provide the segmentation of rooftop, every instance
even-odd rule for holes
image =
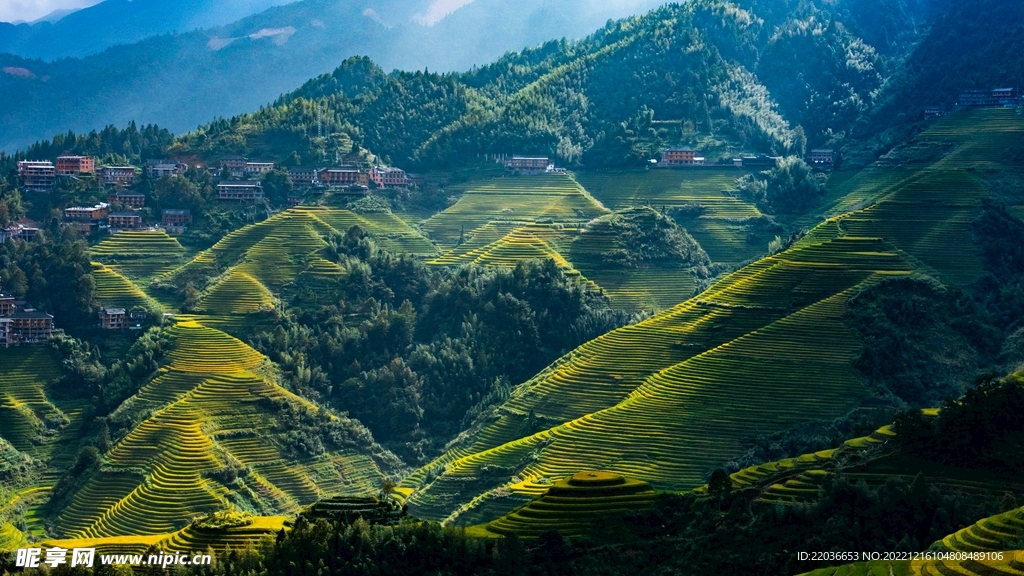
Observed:
[[[101,308],[101,313],[111,315],[124,315],[127,311],[123,308]]]
[[[667,151],[676,152],[691,152],[695,150],[688,146],[674,146],[667,149]]]
[[[53,316],[34,309],[26,309],[13,312],[10,316],[11,319],[53,319]]]
[[[132,217],[141,218],[140,214],[136,212],[119,212],[115,213],[108,214],[108,217]]]
[[[218,184],[218,186],[247,187],[256,186],[261,187],[261,181],[223,181]]]
[[[168,215],[190,215],[190,209],[163,209],[161,214]]]

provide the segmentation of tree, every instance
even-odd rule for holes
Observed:
[[[265,195],[272,204],[280,206],[286,204],[287,200],[293,189],[289,175],[286,170],[276,169],[267,173],[263,178],[263,190]]]

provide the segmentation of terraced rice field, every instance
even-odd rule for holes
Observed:
[[[10,523],[0,523],[0,553],[14,551],[28,543],[23,533]]]
[[[947,536],[935,544],[942,549],[952,551],[975,552],[1004,550],[1018,542],[1024,530],[1024,508],[1018,508],[1007,512],[983,519],[974,524]]]
[[[555,530],[565,537],[575,537],[584,534],[599,520],[650,507],[654,502],[656,494],[649,484],[615,474],[591,471],[583,471],[556,482],[541,496],[520,508],[487,524],[484,529],[488,534],[501,536],[512,533],[527,539],[535,538],[547,531]]]
[[[967,230],[987,191],[975,175],[961,168],[979,161],[970,149],[994,150],[983,133],[963,135],[963,119],[955,120],[958,128],[949,132],[969,142],[933,165],[914,173],[903,171],[889,181],[875,173],[865,176],[875,189],[863,195],[878,202],[821,223],[791,249],[742,268],[703,293],[643,323],[611,332],[580,347],[513,391],[493,421],[485,422],[446,454],[403,482],[413,492],[408,501],[413,515],[458,523],[485,506],[492,517],[505,513],[489,495],[507,491],[523,496],[539,495],[550,482],[581,469],[602,469],[640,479],[662,489],[687,489],[700,485],[703,472],[742,452],[743,439],[788,428],[802,421],[833,418],[858,405],[869,393],[851,363],[862,348],[841,320],[848,297],[856,291],[884,279],[922,273],[953,284],[976,279],[981,269]],[[777,487],[768,497],[798,496],[801,489],[810,491],[814,473]],[[544,425],[524,435],[529,413]],[[1024,122],[1016,119],[1010,134],[1024,133]],[[880,468],[862,471],[868,476],[887,473]],[[1008,121],[1007,111],[988,111]],[[951,255],[949,245],[963,246]]]
[[[260,282],[245,272],[236,270],[226,274],[224,278],[206,293],[198,307],[214,314],[245,314],[273,308],[274,304],[273,294]]]
[[[4,349],[0,348],[0,425],[0,435],[18,450],[44,460],[48,458],[59,438],[58,429],[69,420],[69,415],[56,406],[47,396],[46,385],[62,376],[57,360],[47,348],[36,346]]]
[[[750,172],[733,168],[706,168],[702,169],[665,169],[582,172],[575,175],[576,180],[589,192],[608,207],[617,210],[635,206],[650,206],[655,208],[700,205],[704,212],[693,221],[686,224],[685,228],[702,246],[714,262],[736,265],[762,255],[767,249],[767,243],[751,244],[747,242],[748,231],[741,221],[762,216],[756,206],[736,197],[737,180]]]
[[[165,550],[194,551],[212,549],[216,552],[222,552],[227,548],[234,550],[243,550],[248,546],[266,538],[272,538],[279,532],[284,529],[284,523],[289,517],[283,516],[252,517],[247,525],[220,529],[205,528],[194,525],[190,525],[175,533],[158,544],[158,548]]]
[[[585,222],[609,212],[606,208],[596,201],[570,177],[565,175],[539,175],[535,176],[509,177],[475,183],[468,188],[456,204],[425,221],[421,226],[428,236],[443,246],[453,248],[464,234],[468,235],[492,222],[528,224],[543,220],[561,223]]]
[[[195,322],[183,322],[166,331],[174,346],[168,354],[169,364],[120,409],[141,410],[152,414],[107,452],[102,470],[90,478],[58,517],[58,530],[69,537],[88,539],[169,534],[186,526],[194,515],[228,509],[232,498],[245,497],[254,508],[285,514],[326,495],[369,493],[381,475],[369,458],[344,453],[330,454],[318,461],[300,462],[285,459],[272,429],[276,414],[267,401],[277,399],[302,405],[303,401],[259,375],[266,358],[238,340]],[[250,470],[233,485],[223,484],[211,475],[228,466],[246,466]]]
[[[131,280],[145,282],[154,277],[181,264],[186,251],[175,239],[162,231],[126,231],[110,236],[89,250],[93,259],[109,266],[122,275]]]
[[[215,314],[241,314],[253,312],[272,305],[272,295],[301,277],[315,282],[335,280],[346,272],[340,267],[322,258],[318,252],[327,246],[324,238],[332,234],[344,234],[353,226],[359,225],[372,235],[385,248],[402,253],[433,255],[437,252],[431,243],[401,220],[389,213],[359,215],[349,211],[315,207],[300,207],[289,210],[260,223],[247,226],[229,234],[185,265],[161,276],[160,280],[180,285],[190,281],[204,280],[216,270],[228,270],[205,295],[201,305]]]
[[[136,285],[108,266],[93,262],[92,276],[95,283],[95,298],[103,307],[116,307],[128,309],[139,307],[156,311],[162,310],[162,306],[148,296]]]

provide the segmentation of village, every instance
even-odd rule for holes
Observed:
[[[146,211],[147,196],[135,189],[142,173],[151,180],[185,175],[190,166],[180,160],[152,160],[140,167],[129,165],[97,166],[96,157],[63,154],[53,162],[45,160],[22,160],[16,163],[22,190],[34,193],[50,193],[62,178],[93,178],[106,193],[106,201],[90,206],[72,206],[64,208],[62,226],[86,235],[105,232],[112,234],[128,230],[163,230],[172,235],[183,235],[193,222],[191,210],[184,208],[162,208],[157,216]],[[292,190],[287,199],[288,206],[297,206],[328,191],[337,196],[357,198],[369,196],[371,189],[404,189],[424,186],[424,177],[394,167],[380,166],[342,166],[322,167],[286,167]],[[267,204],[262,179],[278,167],[274,162],[254,160],[241,156],[225,156],[210,168],[219,169],[216,190],[216,200],[252,205]],[[33,308],[30,304],[0,292],[0,344],[4,347],[41,343],[51,337],[55,330],[53,316]],[[698,150],[681,144],[663,149],[658,159],[652,159],[650,166],[658,169],[717,168],[731,167],[752,170],[766,170],[776,167],[781,157],[761,154],[711,162]],[[554,160],[545,155],[495,155],[487,157],[501,164],[509,175],[565,174],[566,168],[556,167]],[[995,88],[988,90],[964,90],[953,109],[1020,106],[1021,98],[1016,88]],[[100,308],[98,326],[105,330],[138,329],[146,323],[146,311],[118,308]],[[39,233],[39,227],[31,221],[21,221],[0,230],[0,241],[32,241]],[[831,171],[837,163],[836,152],[830,148],[812,148],[804,159],[816,170]],[[926,122],[942,117],[948,110],[942,106],[925,106],[923,113]]]

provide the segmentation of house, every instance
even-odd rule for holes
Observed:
[[[233,177],[241,177],[245,174],[247,159],[241,156],[226,156],[221,159],[220,164],[221,168],[227,170]]]
[[[369,188],[365,185],[357,183],[354,183],[347,186],[334,189],[334,195],[351,196],[365,196],[369,195]]]
[[[520,174],[537,174],[545,172],[551,163],[548,157],[513,156],[505,165],[507,170]]]
[[[109,206],[105,202],[91,207],[70,207],[65,209],[65,219],[75,222],[91,222],[101,220],[107,216],[109,211]]]
[[[407,174],[407,176],[409,185],[414,187],[421,188],[425,185],[425,176],[420,174],[411,174]]]
[[[164,160],[152,160],[146,163],[146,172],[148,177],[152,179],[167,178],[179,175],[183,175],[188,169],[188,165],[181,162]]]
[[[994,88],[996,89],[984,90],[973,89],[961,92],[957,105],[962,108],[983,107],[1013,107],[1019,105],[1019,96],[1016,88]]]
[[[275,165],[273,162],[246,162],[244,169],[244,174],[246,178],[258,177],[273,170]]]
[[[758,156],[745,156],[740,159],[740,166],[747,168],[763,169],[776,168],[779,158],[777,157],[771,157],[763,154]]]
[[[145,203],[145,195],[135,192],[130,192],[119,191],[107,195],[107,202],[111,204],[118,204],[129,207],[133,209],[140,209],[144,207]]]
[[[88,156],[81,156],[65,155],[57,158],[56,171],[57,175],[69,176],[73,176],[85,173],[95,173],[95,158]]]
[[[941,117],[945,115],[945,109],[943,106],[935,105],[925,107],[924,112],[924,118],[926,121],[936,119]]]
[[[325,168],[320,170],[317,177],[319,182],[323,185],[332,188],[345,186],[360,183],[361,173],[358,169],[352,168],[333,167],[331,168]]]
[[[287,202],[290,207],[298,206],[302,204],[304,200],[304,196],[301,194],[290,194],[287,198]]]
[[[14,341],[18,343],[36,343],[44,341],[50,338],[54,329],[53,316],[36,310],[32,308],[25,308],[20,310],[16,310],[8,316],[11,321],[10,326]]]
[[[16,343],[13,337],[13,327],[12,329],[13,319],[0,317],[0,343],[4,348],[8,348]]]
[[[9,316],[15,310],[14,301],[15,301],[13,296],[8,294],[0,293],[0,317],[4,317]]]
[[[125,308],[104,308],[100,310],[99,315],[101,328],[111,330],[123,329],[127,327],[126,318],[127,314]]]
[[[669,148],[661,153],[660,166],[687,166],[704,165],[704,159],[702,156],[698,157],[696,151],[688,146],[679,146]],[[697,159],[699,158],[700,160],[699,165]]]
[[[192,223],[192,216],[190,210],[186,209],[164,209],[161,213],[161,222],[166,225],[187,225]]]
[[[105,166],[100,168],[98,172],[100,180],[106,185],[116,185],[129,186],[135,183],[137,175],[135,167],[131,166]]]
[[[17,164],[18,174],[23,186],[25,190],[37,192],[45,192],[50,190],[54,187],[56,179],[56,169],[52,162],[46,161],[19,161]]]
[[[141,215],[135,212],[119,212],[109,214],[107,219],[110,230],[132,230],[142,228],[142,219]]]
[[[223,181],[218,184],[218,199],[223,200],[233,200],[250,201],[263,200],[263,195],[262,184],[258,181]]]
[[[128,313],[128,327],[131,329],[141,328],[145,323],[148,318],[148,314],[145,310],[139,309],[134,309]]]
[[[398,168],[386,167],[374,167],[369,174],[370,179],[380,188],[405,187],[408,185],[408,178],[404,170]]]
[[[834,161],[834,151],[831,149],[812,149],[809,158],[811,164],[815,165],[832,166]]]
[[[33,224],[27,224],[19,223],[0,230],[0,242],[5,242],[8,240],[13,240],[30,241],[36,239],[40,229]]]
[[[309,188],[315,186],[318,182],[318,174],[316,169],[311,167],[293,167],[288,170],[290,180],[293,187],[299,189]]]

